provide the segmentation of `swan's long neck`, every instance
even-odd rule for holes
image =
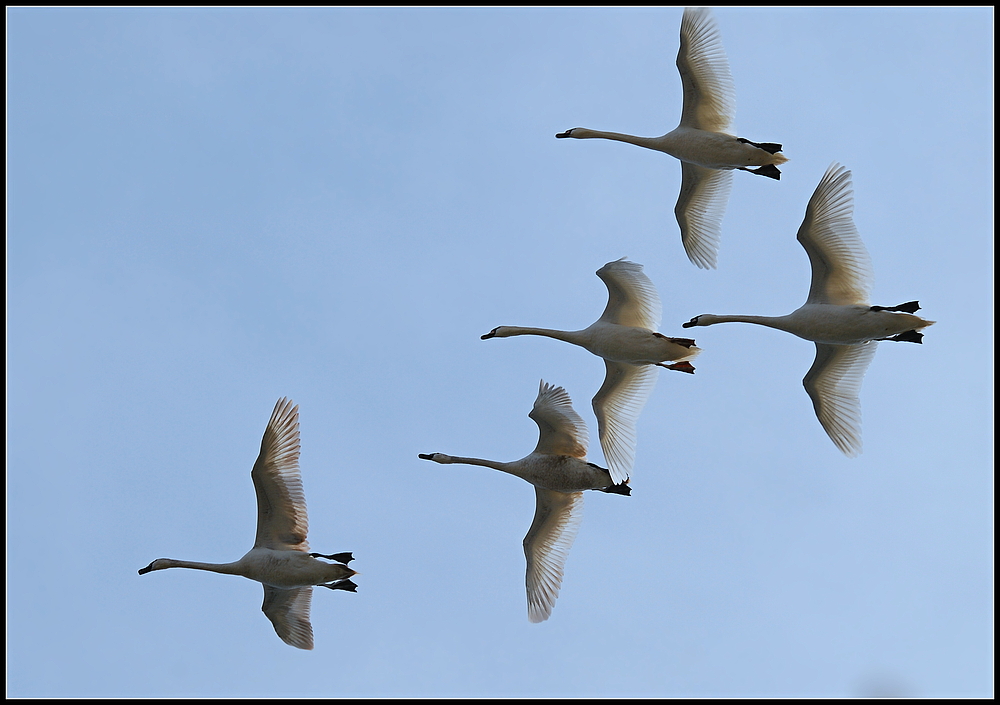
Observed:
[[[790,332],[788,316],[777,316],[777,317],[754,315],[724,315],[704,314],[698,317],[699,320],[698,325],[703,326],[713,325],[719,323],[723,323],[738,322],[755,324]]]
[[[236,562],[219,564],[189,561],[174,559],[159,559],[153,562],[156,570],[171,568],[187,568],[207,571],[224,574],[239,575],[240,563]]]
[[[639,146],[652,149],[660,149],[660,138],[642,137],[621,133],[593,130],[586,128],[574,128],[572,131],[572,137],[581,139],[594,138],[600,138],[620,141]]]
[[[511,326],[502,326],[496,330],[496,337],[508,337],[520,335],[535,335],[548,337],[578,345],[583,345],[582,331],[566,331],[542,328]]]
[[[484,459],[453,456],[441,454],[436,454],[436,461],[443,464],[464,464],[482,466],[505,472],[510,472],[509,463]]]

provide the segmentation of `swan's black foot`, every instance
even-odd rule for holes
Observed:
[[[914,313],[920,309],[919,302],[917,301],[912,301],[892,307],[871,306],[870,310],[875,311],[890,311],[899,312]]]
[[[880,340],[885,340],[903,342],[910,342],[920,344],[922,343],[923,334],[913,330],[896,335]]]
[[[347,565],[350,561],[354,560],[352,552],[344,552],[342,553],[327,555],[316,553],[310,553],[309,555],[315,558],[320,557],[335,561]]]
[[[780,172],[775,165],[765,165],[756,169],[752,169],[744,167],[743,170],[759,175],[768,177],[776,180],[780,180]]]
[[[775,154],[781,151],[783,145],[774,143],[756,143],[744,138],[737,138],[738,142],[749,144],[756,147],[764,150],[771,154]]]
[[[653,363],[659,366],[669,369],[683,372],[691,374],[695,374],[695,367],[690,362],[684,361],[670,364],[660,363]]]
[[[322,584],[323,587],[326,587],[332,590],[342,590],[357,593],[357,586],[351,579],[345,579],[334,583]]]
[[[607,487],[608,488],[602,488],[598,491],[609,493],[619,494],[627,496],[631,496],[631,489],[628,484],[628,479],[625,482]]]

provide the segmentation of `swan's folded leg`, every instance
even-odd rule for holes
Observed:
[[[923,334],[913,330],[911,330],[891,337],[880,339],[881,340],[887,340],[901,342],[910,342],[920,344],[922,343]]]
[[[751,169],[746,167],[739,167],[740,169],[759,175],[768,177],[776,180],[780,180],[780,171],[774,165],[768,164],[755,169]]]
[[[693,374],[695,373],[695,367],[690,362],[684,361],[669,364],[661,363],[653,363],[664,368]]]
[[[631,496],[631,489],[628,484],[628,479],[627,481],[614,485],[612,485],[606,488],[598,488],[598,490],[607,493],[613,493],[627,496]]]
[[[332,590],[342,590],[352,592],[357,592],[357,586],[350,578],[332,583],[322,584],[323,587],[326,587]]]
[[[756,147],[764,150],[771,154],[776,154],[782,150],[782,145],[775,143],[756,143],[744,138],[737,138],[738,142],[749,144]]]
[[[912,301],[892,307],[871,306],[870,310],[875,311],[889,311],[910,313],[914,313],[920,309],[919,302],[917,301]]]
[[[310,553],[309,555],[315,558],[320,557],[338,562],[347,565],[350,561],[354,560],[352,552],[345,552],[336,554],[326,555],[318,553]]]

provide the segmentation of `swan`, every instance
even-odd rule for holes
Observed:
[[[701,352],[692,339],[668,337],[656,331],[661,321],[661,303],[655,287],[640,265],[623,258],[606,264],[596,272],[609,289],[609,301],[601,317],[586,329],[573,331],[511,326],[495,327],[481,339],[502,338],[520,335],[538,335],[573,343],[604,359],[606,367],[605,381],[593,399],[592,404],[598,423],[600,442],[613,479],[617,483],[625,482],[631,472],[635,457],[637,420],[651,393],[657,378],[657,366],[693,374],[695,370],[689,361]]]
[[[715,268],[721,233],[721,223],[732,186],[732,170],[737,169],[780,180],[779,166],[787,161],[780,144],[755,142],[734,136],[735,92],[731,73],[717,25],[709,8],[689,8],[684,9],[680,32],[680,46],[676,62],[682,80],[683,104],[679,127],[660,137],[643,137],[577,127],[558,134],[557,138],[600,138],[620,141],[667,153],[681,161],[682,177],[680,193],[675,208],[675,215],[681,230],[682,243],[691,262],[703,269]]]
[[[918,331],[935,323],[912,314],[921,308],[916,300],[891,307],[869,305],[869,295],[873,280],[871,260],[853,222],[853,196],[851,172],[835,162],[827,170],[807,205],[805,217],[797,235],[810,260],[812,273],[810,290],[805,304],[788,315],[775,317],[763,316],[702,314],[683,324],[684,328],[730,322],[752,323],[782,330],[815,343],[816,357],[803,382],[821,425],[837,447],[850,458],[861,453],[861,417],[859,395],[862,379],[876,352],[877,341],[886,340],[921,343],[923,334]]]
[[[529,622],[538,623],[549,618],[561,586],[564,565],[579,528],[583,507],[583,491],[589,489],[624,495],[632,494],[627,482],[614,483],[608,470],[586,461],[588,434],[586,425],[572,407],[570,398],[563,388],[550,385],[542,380],[530,416],[539,427],[539,439],[534,451],[518,461],[504,462],[446,455],[441,453],[418,454],[419,458],[443,464],[464,464],[488,467],[520,477],[535,486],[536,508],[533,521],[523,541],[523,546],[527,562],[526,583]]]
[[[137,572],[141,575],[169,568],[181,567],[242,576],[262,583],[264,592],[262,608],[280,638],[289,645],[308,650],[313,649],[313,635],[310,619],[312,585],[355,592],[357,585],[348,578],[358,573],[345,565],[354,559],[351,552],[328,555],[310,553],[307,541],[308,521],[299,467],[299,435],[298,406],[283,397],[276,404],[263,436],[260,453],[250,474],[256,491],[258,512],[256,538],[253,548],[236,562],[219,564],[159,558]],[[331,564],[319,558],[335,561]]]

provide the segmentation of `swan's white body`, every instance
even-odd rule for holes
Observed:
[[[816,357],[803,382],[821,424],[835,444],[849,457],[861,453],[861,419],[859,395],[862,379],[877,349],[877,341],[890,339],[920,342],[919,330],[935,323],[911,314],[920,307],[914,302],[888,308],[870,305],[869,298],[873,277],[870,257],[854,225],[851,172],[838,164],[833,164],[827,171],[810,200],[797,237],[809,256],[812,270],[811,288],[806,303],[794,312],[784,316],[725,315],[703,314],[684,324],[684,328],[730,322],[752,323],[786,331],[816,344]]]
[[[257,532],[254,547],[236,562],[217,564],[160,558],[140,570],[140,574],[175,567],[190,568],[245,577],[263,583],[264,597],[262,609],[283,641],[298,648],[313,649],[313,636],[310,618],[312,587],[319,585],[336,589],[353,591],[356,586],[348,579],[357,572],[344,565],[353,558],[347,553],[325,556],[339,562],[330,563],[316,558],[319,554],[310,554],[307,541],[308,521],[299,468],[299,434],[298,407],[284,397],[277,402],[263,437],[260,452],[251,474],[257,496],[258,513]]]
[[[735,136],[735,93],[731,73],[715,20],[707,8],[685,8],[680,31],[680,46],[676,62],[683,84],[683,108],[679,127],[660,137],[644,137],[575,127],[556,136],[581,139],[600,138],[625,142],[668,154],[682,161],[682,184],[675,211],[685,249],[690,260],[700,268],[715,268],[721,232],[721,223],[732,186],[732,169],[742,169],[777,179],[781,176],[776,166],[787,162],[780,145],[768,143],[760,145]],[[762,167],[754,171],[749,167]]]
[[[586,329],[573,331],[511,326],[499,326],[482,338],[536,335],[554,338],[580,346],[605,360],[606,374],[604,383],[593,399],[593,407],[598,420],[600,442],[613,479],[617,484],[626,481],[634,465],[638,416],[648,400],[657,379],[657,366],[693,373],[694,368],[687,362],[701,352],[692,339],[667,337],[655,331],[660,325],[662,307],[655,288],[640,265],[623,259],[605,265],[596,272],[608,287],[609,301],[601,318]]]
[[[563,388],[551,386],[542,381],[530,416],[539,427],[539,439],[534,452],[519,460],[508,462],[445,455],[440,453],[420,454],[420,458],[443,464],[466,464],[488,467],[520,477],[536,487],[536,509],[534,519],[523,543],[527,563],[526,582],[529,621],[536,623],[548,619],[559,593],[566,559],[577,534],[582,517],[584,490],[592,489],[621,494],[629,494],[627,484],[614,484],[608,471],[586,461],[588,437],[586,425],[572,407],[570,398]]]

